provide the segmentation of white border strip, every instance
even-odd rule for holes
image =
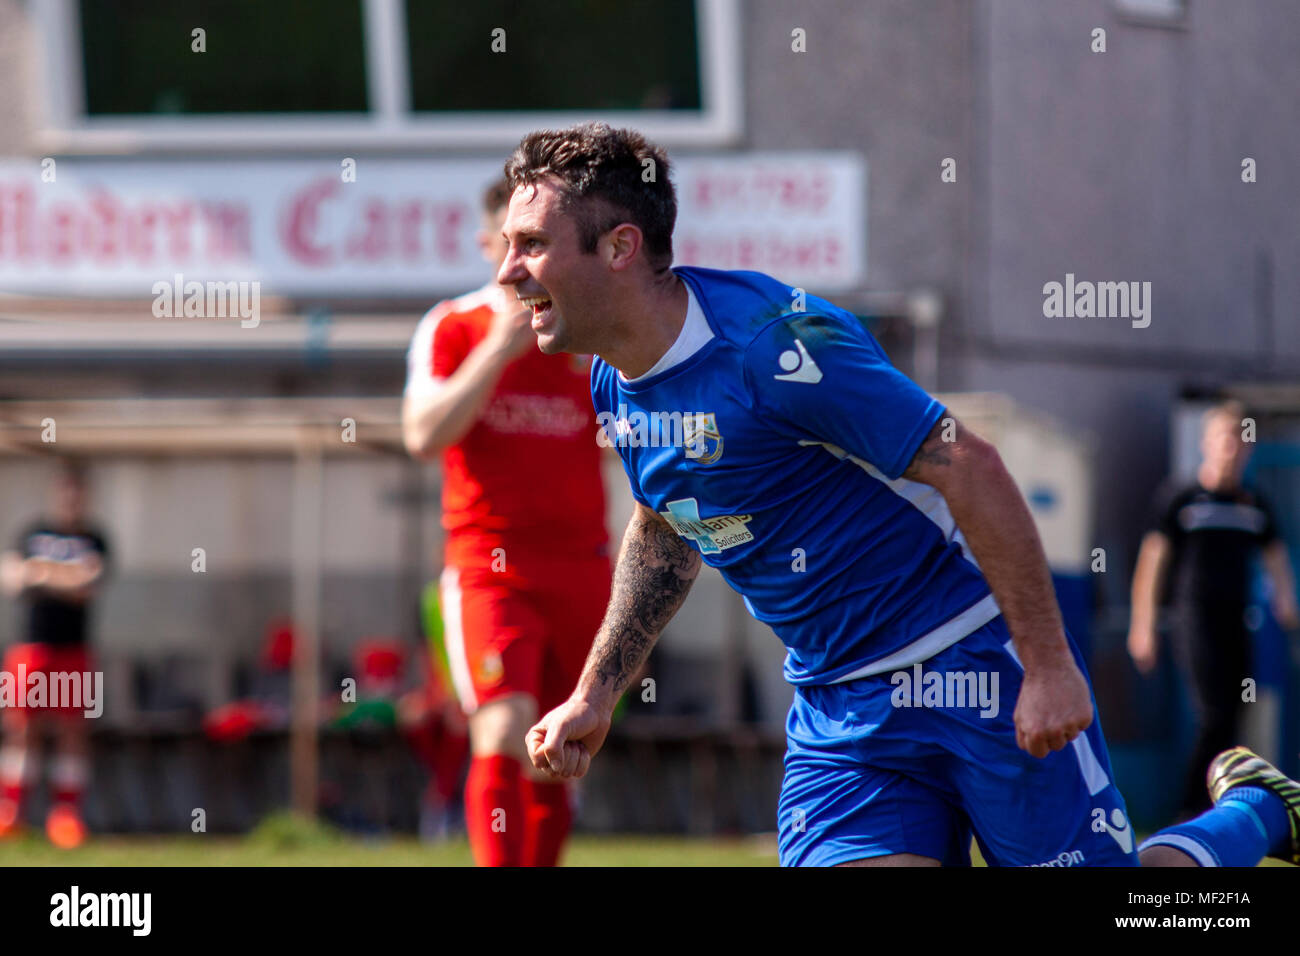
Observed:
[[[928,659],[956,643],[997,617],[1000,612],[993,595],[989,594],[983,599],[938,627],[897,651],[836,679],[832,684],[841,683],[908,667]]]
[[[409,87],[404,29],[397,0],[363,0],[367,75],[373,113],[366,117],[323,118],[313,114],[260,114],[256,116],[192,116],[86,117],[81,95],[84,85],[77,43],[77,21],[74,0],[53,0],[35,4],[35,22],[46,60],[44,85],[48,92],[43,128],[36,132],[33,147],[45,152],[94,153],[219,150],[235,153],[269,150],[326,151],[369,149],[418,150],[433,148],[513,147],[531,129],[562,126],[597,118],[616,126],[632,126],[666,147],[735,145],[741,133],[744,101],[737,0],[695,0],[702,109],[696,116],[683,116],[674,110],[587,112],[582,111],[461,113],[451,116],[414,116],[409,110]]]
[[[447,652],[449,668],[462,708],[468,715],[477,709],[478,703],[474,690],[465,645],[462,615],[461,593],[458,570],[450,566],[445,568],[441,576],[442,607],[444,630],[444,641]]]
[[[1149,838],[1138,847],[1139,853],[1148,848],[1155,846],[1168,846],[1181,851],[1191,857],[1202,867],[1215,867],[1222,866],[1209,849],[1191,838],[1178,834],[1158,834]]]

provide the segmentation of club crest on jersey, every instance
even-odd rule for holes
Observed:
[[[723,449],[723,440],[718,427],[715,413],[686,413],[682,418],[684,446],[686,458],[705,465],[712,464],[720,459]]]
[[[502,659],[499,653],[493,650],[484,655],[479,664],[479,679],[486,684],[493,684],[499,681],[504,674],[504,669]]]
[[[754,536],[746,526],[752,519],[752,515],[724,516],[701,518],[697,499],[689,498],[667,502],[667,510],[659,513],[679,536],[696,543],[702,554],[713,554],[754,540]]]

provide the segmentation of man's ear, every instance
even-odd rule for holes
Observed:
[[[601,239],[601,250],[607,264],[615,271],[621,271],[630,267],[643,245],[643,236],[641,230],[634,224],[625,222],[614,227]]]

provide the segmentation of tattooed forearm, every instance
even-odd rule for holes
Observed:
[[[945,419],[936,424],[917,451],[902,477],[913,481],[924,481],[928,469],[952,465],[952,455],[953,439],[944,440]]]
[[[950,417],[937,424],[914,457],[903,476],[938,489],[988,585],[1007,624],[1026,672],[1043,665],[1055,667],[1071,658],[1043,547],[1030,510],[996,449]],[[944,434],[945,422],[952,427]]]
[[[648,655],[662,630],[681,605],[700,569],[701,557],[664,522],[644,509],[638,508],[625,536],[615,572],[610,602],[605,618],[588,658],[586,669],[601,692],[610,694],[616,700]]]

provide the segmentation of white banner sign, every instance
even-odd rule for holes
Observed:
[[[499,161],[359,160],[350,183],[337,160],[240,161],[84,160],[71,158],[43,165],[39,159],[0,161],[0,293],[150,297],[153,284],[183,274],[186,281],[260,280],[262,295],[370,297],[381,296],[426,297],[476,288],[488,272],[475,244],[482,188],[500,171]],[[674,260],[680,264],[763,271],[816,293],[860,286],[866,274],[865,167],[861,157],[848,153],[806,152],[682,158],[673,167],[680,202]]]

